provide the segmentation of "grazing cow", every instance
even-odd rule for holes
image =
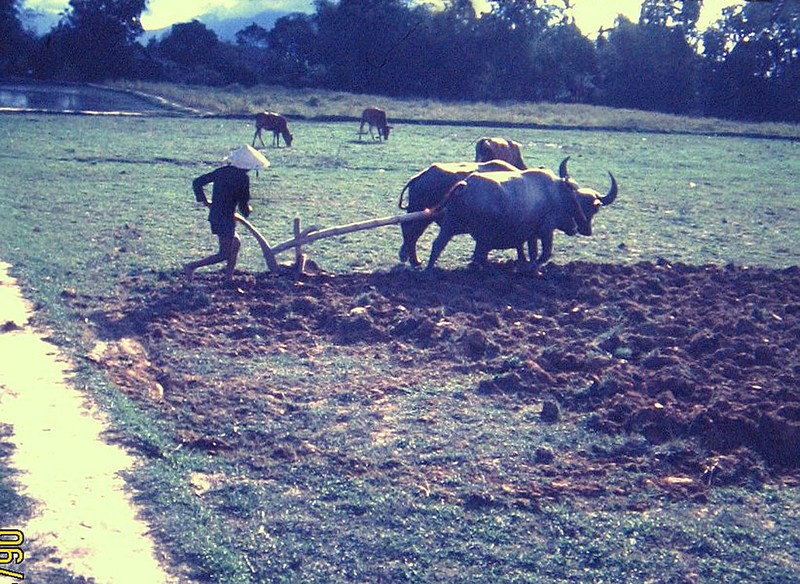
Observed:
[[[255,115],[256,125],[256,129],[252,144],[254,147],[257,137],[261,142],[262,147],[265,146],[262,136],[262,130],[268,130],[273,132],[273,146],[279,147],[280,139],[282,135],[287,147],[291,147],[293,139],[293,135],[289,132],[286,117],[272,112],[262,112]]]
[[[501,138],[487,138],[485,137],[478,140],[475,147],[475,162],[485,162],[497,159],[506,161],[522,171],[528,169],[522,158],[520,144],[514,141]]]
[[[386,111],[374,107],[370,107],[363,110],[358,135],[359,133],[359,140],[364,133],[364,124],[368,125],[369,132],[373,140],[376,140],[373,130],[374,127],[378,129],[378,136],[377,140],[388,140],[390,131],[394,127],[387,124]]]
[[[476,173],[457,183],[448,193],[444,202],[436,211],[441,213],[440,232],[433,243],[427,268],[431,269],[453,235],[469,233],[476,242],[472,260],[479,265],[486,265],[489,250],[516,248],[519,256],[524,243],[535,244],[535,239],[541,239],[543,244],[541,256],[534,261],[537,269],[552,256],[552,234],[557,228],[571,236],[576,234],[591,235],[591,219],[601,206],[611,204],[617,196],[617,182],[611,174],[611,187],[607,195],[603,196],[593,190],[579,187],[568,175],[566,158],[559,167],[559,177],[545,168],[518,172]],[[529,253],[535,257],[535,247]]]
[[[412,177],[402,189],[398,205],[400,209],[405,209],[409,213],[435,207],[443,202],[446,194],[456,183],[474,172],[516,171],[515,167],[501,160],[495,160],[490,162],[478,163],[471,162],[459,163],[438,163],[431,166]],[[417,241],[430,224],[438,218],[433,218],[426,220],[411,221],[402,224],[403,243],[399,252],[399,260],[404,264],[407,259],[412,266],[418,267],[421,263],[417,256],[416,247]],[[403,197],[408,190],[408,205],[403,207]]]

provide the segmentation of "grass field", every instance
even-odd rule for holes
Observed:
[[[114,87],[160,98],[202,114],[248,118],[260,111],[278,112],[291,118],[321,121],[328,118],[358,118],[365,107],[376,105],[386,110],[390,120],[404,120],[415,123],[431,123],[474,124],[531,127],[592,128],[653,132],[746,136],[762,136],[792,139],[800,138],[800,129],[796,124],[778,123],[751,123],[709,118],[679,116],[660,113],[581,104],[513,102],[496,103],[478,102],[452,102],[429,99],[415,99],[355,94],[312,88],[299,89],[270,86],[210,88],[206,87],[136,82],[118,82]]]
[[[252,124],[237,120],[82,118],[15,116],[2,119],[7,147],[1,158],[15,184],[24,185],[25,197],[9,193],[10,233],[34,259],[51,244],[45,234],[59,232],[59,264],[54,279],[74,262],[95,265],[129,239],[138,253],[120,257],[110,265],[171,268],[196,254],[195,247],[214,243],[204,235],[204,210],[192,208],[191,178],[215,167],[229,150],[252,140]],[[591,259],[628,262],[664,256],[677,261],[752,264],[784,266],[798,263],[796,244],[800,235],[796,187],[800,166],[797,142],[652,134],[529,130],[515,129],[512,136],[522,143],[527,163],[555,168],[564,156],[571,156],[570,171],[581,184],[605,192],[608,186],[607,170],[613,172],[620,184],[619,202],[599,215],[596,234],[591,240],[557,238],[556,260]],[[290,238],[292,218],[325,226],[396,214],[399,191],[412,175],[436,161],[470,160],[474,141],[482,135],[509,134],[508,129],[492,128],[401,126],[387,145],[357,140],[354,124],[296,123],[292,126],[297,138],[293,149],[266,149],[274,166],[252,179],[256,224],[272,243]],[[317,243],[311,253],[328,270],[389,269],[395,261],[399,230],[385,229]],[[244,259],[247,270],[261,268],[258,247],[250,245]],[[464,262],[449,249],[442,261]],[[9,260],[18,260],[11,246]]]
[[[106,309],[137,297],[130,282],[158,286],[178,280],[180,264],[214,250],[204,210],[194,206],[190,180],[214,168],[230,150],[252,139],[252,123],[237,119],[118,118],[17,115],[0,116],[2,195],[0,258],[9,262],[59,343],[80,360],[78,380],[112,412],[123,440],[161,452],[130,477],[150,511],[160,541],[195,582],[297,581],[326,582],[742,581],[784,582],[799,578],[800,516],[796,486],[773,483],[716,488],[702,501],[661,496],[644,486],[623,504],[613,497],[544,498],[538,505],[495,504],[480,487],[492,481],[489,460],[501,474],[505,461],[535,458],[542,448],[556,451],[631,448],[640,438],[599,436],[583,424],[535,425],[533,412],[511,398],[494,402],[475,396],[462,383],[476,384],[481,371],[448,382],[417,380],[414,392],[400,388],[377,410],[362,396],[370,380],[398,372],[358,352],[319,340],[315,375],[309,378],[312,356],[269,348],[262,356],[242,358],[221,347],[192,355],[160,353],[161,358],[192,364],[195,373],[215,382],[252,378],[263,390],[250,406],[260,419],[247,429],[272,442],[284,438],[293,446],[286,467],[253,468],[203,450],[173,449],[177,427],[172,419],[127,397],[97,368],[81,358],[95,345]],[[577,182],[605,192],[610,170],[621,185],[618,201],[595,217],[593,238],[556,237],[554,261],[560,265],[577,260],[616,264],[656,261],[783,268],[800,264],[799,146],[797,141],[652,133],[397,125],[388,143],[357,140],[355,124],[293,121],[294,147],[264,149],[272,168],[251,177],[254,212],[250,219],[273,244],[291,237],[292,218],[325,227],[396,214],[399,192],[410,177],[433,162],[471,159],[477,137],[500,134],[521,142],[527,164],[555,168],[566,155]],[[397,266],[399,227],[357,233],[312,244],[306,251],[323,270],[338,274],[389,272]],[[448,247],[437,265],[448,272],[466,265],[472,244],[465,236]],[[438,478],[452,496],[427,492],[425,464],[453,469],[453,484]],[[242,274],[264,272],[264,261],[253,239],[243,236]],[[345,453],[335,464],[295,455],[305,448]],[[232,302],[202,288],[185,302]],[[295,408],[275,414],[279,395]],[[435,231],[420,242],[423,259]],[[316,386],[336,389],[330,396],[315,392]],[[660,457],[660,449],[646,447],[647,457]],[[212,419],[197,419],[197,432]]]

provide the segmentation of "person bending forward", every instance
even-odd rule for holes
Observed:
[[[244,217],[248,217],[253,208],[249,205],[250,195],[250,185],[247,169],[236,167],[235,163],[218,168],[211,172],[197,177],[193,182],[193,189],[197,201],[210,207],[208,219],[212,233],[218,236],[219,249],[217,253],[184,265],[184,272],[188,280],[191,280],[197,268],[227,261],[225,273],[225,282],[231,284],[241,242],[235,230],[235,214],[237,206]],[[213,182],[212,199],[209,203],[203,187]]]

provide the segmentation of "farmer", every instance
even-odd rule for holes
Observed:
[[[218,236],[219,249],[217,253],[196,261],[184,264],[184,274],[190,282],[197,268],[227,261],[225,276],[225,282],[231,285],[241,242],[235,231],[235,214],[237,206],[244,217],[248,217],[253,208],[249,205],[250,193],[248,171],[253,169],[266,168],[271,164],[261,153],[249,146],[245,145],[231,153],[225,160],[227,164],[197,178],[192,182],[196,201],[210,207],[208,219],[212,233]],[[212,200],[209,202],[203,189],[208,183],[213,183]]]

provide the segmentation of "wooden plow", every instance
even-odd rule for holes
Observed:
[[[260,245],[267,266],[270,271],[278,271],[279,265],[275,257],[280,252],[295,248],[296,264],[299,273],[303,273],[306,257],[302,250],[302,246],[317,240],[359,231],[424,219],[432,217],[433,212],[429,209],[422,211],[387,217],[379,218],[338,226],[322,229],[312,226],[301,231],[299,218],[294,218],[294,238],[271,247],[266,239],[255,226],[237,212],[234,218],[240,223],[253,235]]]

